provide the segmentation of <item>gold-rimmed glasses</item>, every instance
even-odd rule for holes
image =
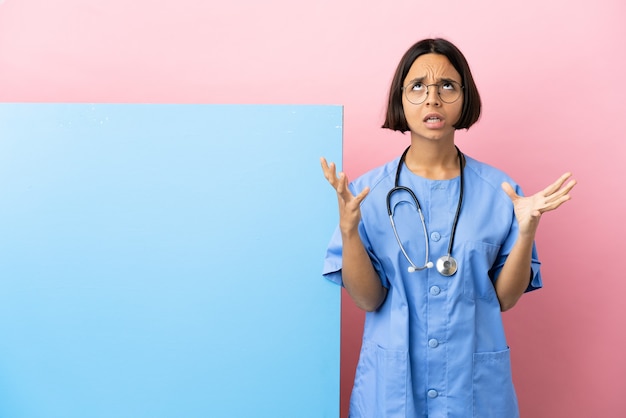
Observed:
[[[452,80],[447,80],[432,84],[426,84],[418,80],[410,83],[403,87],[403,90],[408,101],[413,104],[420,104],[424,102],[428,96],[430,87],[435,86],[439,97],[444,103],[450,104],[455,102],[462,96],[463,88],[464,87],[457,82]]]

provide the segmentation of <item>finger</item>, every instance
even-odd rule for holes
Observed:
[[[327,161],[324,157],[320,157],[320,161],[324,176],[331,185],[336,189],[337,180],[336,171],[336,166],[332,161],[329,165]]]
[[[546,203],[551,203],[556,201],[562,198],[562,197],[569,196],[569,193],[577,183],[575,180],[570,180],[572,181],[568,182],[566,186],[558,190],[554,193],[552,195],[546,196]]]
[[[356,197],[355,195],[355,200],[360,204],[365,198],[368,194],[370,190],[370,188],[369,187],[365,187]]]
[[[363,201],[370,191],[370,187],[365,187],[361,192],[355,195],[349,187],[350,183],[345,173],[341,172],[339,176],[339,180],[337,190],[339,196],[345,203],[354,202],[358,205]]]
[[[542,192],[545,197],[554,193],[561,188],[561,187],[572,175],[571,173],[567,172],[560,176],[556,181],[545,188]]]
[[[338,194],[344,201],[348,201],[354,197],[349,189],[349,183],[347,177],[344,172],[340,172],[338,177],[337,182],[336,190]]]
[[[320,157],[320,163],[323,170],[324,171],[328,170],[329,167],[326,159],[324,158],[326,157]]]
[[[565,187],[545,200],[545,205],[543,209],[542,207],[542,212],[553,210],[557,208],[567,201],[572,199],[569,193],[577,183],[575,180],[571,180]]]
[[[515,191],[511,185],[507,182],[502,182],[501,186],[505,193],[514,201],[520,197]]]
[[[570,200],[572,196],[566,195],[565,195],[556,200],[553,201],[549,204],[545,206],[540,210],[542,213],[554,210],[561,206],[564,203]]]
[[[332,171],[334,171],[334,163],[332,163],[331,161],[330,166],[327,161],[324,157],[321,157],[320,160],[321,166],[323,171],[325,175]]]

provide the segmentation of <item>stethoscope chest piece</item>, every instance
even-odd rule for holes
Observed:
[[[437,270],[441,275],[449,277],[455,274],[457,270],[457,262],[455,258],[449,255],[444,255],[437,260],[436,265]]]

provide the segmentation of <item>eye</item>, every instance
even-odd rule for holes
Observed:
[[[451,82],[446,82],[442,83],[441,87],[443,90],[447,90],[452,91],[456,90],[456,87],[455,83]]]
[[[423,91],[425,88],[424,84],[421,82],[417,82],[411,85],[410,86],[410,90],[418,92]]]

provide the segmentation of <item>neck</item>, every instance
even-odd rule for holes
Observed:
[[[420,144],[412,143],[405,159],[405,165],[410,171],[419,176],[435,180],[444,180],[454,178],[460,174],[460,169],[458,153],[454,143],[446,144]]]

